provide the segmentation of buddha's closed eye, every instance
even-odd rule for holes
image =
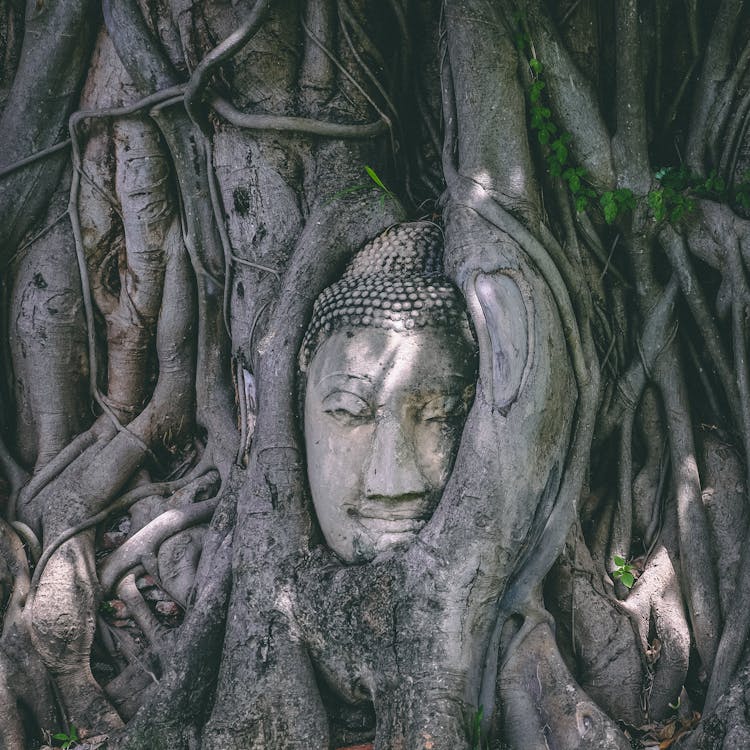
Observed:
[[[322,405],[324,412],[341,424],[354,426],[372,419],[373,413],[369,404],[361,397],[348,391],[335,391],[324,398]]]
[[[465,415],[466,411],[466,406],[462,394],[443,394],[435,397],[429,400],[422,408],[419,415],[421,420],[427,422],[443,422],[450,421]]]

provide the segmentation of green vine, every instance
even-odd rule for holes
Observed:
[[[571,163],[569,146],[571,139],[570,133],[561,130],[552,118],[552,111],[544,101],[543,92],[547,85],[543,78],[544,66],[533,54],[528,54],[528,62],[532,77],[528,93],[531,113],[531,129],[536,133],[537,139],[543,148],[548,171],[551,176],[561,178],[565,184],[578,212],[586,211],[596,198],[596,192],[592,187],[585,169]],[[523,34],[518,39],[524,44],[523,49],[527,49],[531,52],[528,34]],[[620,206],[620,202],[612,202],[611,205]]]
[[[596,201],[601,208],[606,224],[612,224],[626,213],[635,207],[635,200],[631,191],[623,188],[604,192],[599,196],[592,186],[590,177],[584,168],[572,162],[569,147],[571,135],[563,130],[553,121],[551,109],[545,101],[544,92],[546,85],[543,75],[544,69],[540,60],[534,55],[528,33],[519,30],[516,39],[516,44],[527,60],[532,78],[528,91],[528,96],[530,107],[530,124],[542,148],[550,176],[562,179],[574,203],[576,211],[580,213],[589,209]]]
[[[571,161],[569,146],[572,136],[561,129],[554,119],[544,93],[546,88],[543,63],[535,56],[530,36],[524,29],[523,17],[517,15],[518,30],[516,36],[516,45],[527,61],[531,74],[531,82],[527,91],[530,108],[530,124],[542,148],[549,176],[562,179],[578,213],[586,211],[594,204],[598,204],[607,225],[612,225],[636,207],[635,195],[628,188],[620,188],[597,194],[585,169]],[[739,206],[746,211],[750,211],[750,179],[745,179],[732,187],[714,171],[706,178],[692,174],[685,166],[660,168],[654,175],[660,186],[648,192],[647,203],[656,222],[677,223],[694,209],[696,198],[706,198]]]

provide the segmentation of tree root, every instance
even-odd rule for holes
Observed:
[[[556,636],[566,662],[583,690],[608,714],[636,726],[643,723],[644,715],[639,699],[644,680],[643,651],[634,631],[633,624],[614,598],[614,590],[606,590],[602,582],[602,570],[592,559],[578,525],[572,531],[565,551],[550,573],[546,585],[546,599],[557,624]]]
[[[154,557],[160,545],[171,537],[189,527],[210,519],[219,502],[217,497],[194,504],[185,509],[169,510],[161,514],[153,521],[138,532],[110,555],[99,571],[101,584],[105,592],[112,590],[121,577],[147,557]]]
[[[512,747],[533,750],[545,750],[550,747],[630,750],[630,744],[614,723],[575,683],[559,655],[549,625],[541,624],[534,628],[504,662],[500,675],[500,692],[503,702],[503,719],[506,739]]]

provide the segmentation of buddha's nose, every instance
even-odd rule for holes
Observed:
[[[403,427],[394,417],[382,417],[377,423],[373,440],[372,451],[365,469],[365,495],[369,498],[379,497],[397,500],[401,498],[408,499],[423,495],[430,489],[417,464],[413,442],[409,440]]]

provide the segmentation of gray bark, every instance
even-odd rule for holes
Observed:
[[[120,748],[342,748],[370,742],[375,749],[627,747],[680,738],[676,747],[733,748],[748,742],[746,640],[750,629],[748,295],[749,9],[742,0],[606,4],[587,0],[245,0],[235,4],[104,0],[0,5],[0,242],[2,373],[0,380],[0,748],[37,747],[74,728],[86,746]],[[451,472],[436,508],[412,542],[356,564],[343,562],[323,541],[307,479],[298,354],[316,299],[367,241],[401,221],[435,222],[442,229],[444,269],[465,300],[479,354],[476,389]]]

